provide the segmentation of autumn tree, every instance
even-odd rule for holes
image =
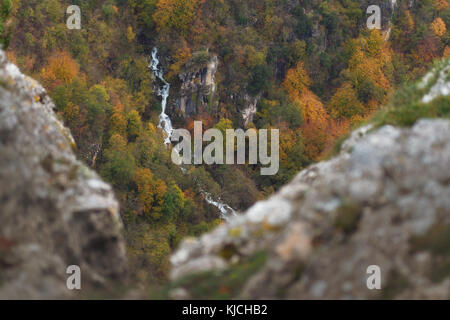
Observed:
[[[172,220],[179,215],[184,207],[185,202],[185,198],[183,193],[181,189],[177,185],[174,181],[171,181],[168,186],[166,194],[164,198],[164,202],[162,210],[162,216],[165,221],[169,221]]]
[[[113,183],[115,187],[121,190],[126,190],[134,177],[135,164],[135,160],[133,156],[129,151],[125,138],[118,134],[114,134],[109,140],[109,147],[104,151],[105,163],[101,171],[103,176],[109,181]]]
[[[115,111],[112,115],[109,120],[110,122],[110,133],[113,134],[118,134],[124,137],[127,135],[127,129],[128,123],[122,111],[116,110]]]
[[[154,13],[153,18],[159,31],[163,31],[172,30],[182,35],[187,35],[188,31],[195,21],[196,20],[197,12],[204,0],[158,0],[156,12]]]
[[[74,78],[78,75],[79,69],[79,65],[74,61],[69,52],[64,50],[60,51],[58,50],[53,53],[50,57],[46,66],[42,69],[41,73],[41,77],[43,81],[48,87],[53,88],[60,84],[67,84],[72,82]]]
[[[448,1],[449,0],[434,0],[436,6],[438,10],[442,10],[446,9],[450,7],[450,5]]]
[[[439,37],[443,37],[447,31],[445,22],[439,17],[438,17],[432,22],[431,27],[431,29],[434,34]]]
[[[300,108],[302,114],[303,124],[301,127],[302,134],[304,138],[304,152],[308,159],[312,160],[317,158],[321,152],[326,142],[326,133],[328,118],[326,110],[323,104],[317,96],[312,92],[308,88],[311,83],[311,79],[304,68],[303,62],[299,62],[296,67],[289,70],[283,83],[283,86],[290,98],[298,108]]]
[[[134,41],[136,37],[136,35],[134,31],[133,30],[132,26],[128,26],[127,28],[126,35],[127,41],[130,43]]]
[[[142,124],[141,119],[139,113],[135,110],[133,110],[128,113],[127,118],[127,133],[129,141],[135,141],[138,136],[140,135],[142,128]]]
[[[156,179],[150,169],[144,168],[136,170],[134,180],[137,186],[138,196],[139,202],[142,207],[143,214],[157,220],[161,219],[162,216],[164,200],[167,189],[166,184],[160,179]]]
[[[366,34],[361,36],[357,39],[351,41],[352,53],[348,63],[348,69],[344,70],[342,74],[346,80],[352,84],[356,90],[358,98],[362,103],[368,103],[372,100],[382,103],[391,86],[390,80],[386,71],[392,68],[391,59],[392,61],[391,50],[382,38],[381,33],[377,30],[373,30]]]
[[[168,78],[172,78],[177,75],[178,75],[182,66],[190,60],[192,56],[191,49],[187,46],[187,42],[183,40],[182,42],[182,46],[181,46],[177,49],[176,53],[173,58],[174,59],[174,63],[170,66],[170,70],[168,74]]]
[[[355,115],[363,113],[364,107],[358,99],[357,94],[353,87],[350,83],[346,82],[340,87],[332,97],[329,104],[329,108],[331,116],[336,119],[350,118]]]
[[[311,80],[304,67],[304,63],[299,61],[295,68],[289,69],[286,75],[285,79],[283,83],[283,87],[291,98],[293,97],[297,97],[302,94],[304,90],[308,88],[311,84]]]

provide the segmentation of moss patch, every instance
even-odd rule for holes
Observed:
[[[420,102],[414,102],[405,104],[398,107],[387,109],[375,116],[373,121],[377,127],[388,124],[396,126],[412,126],[421,118],[450,118],[450,96],[439,97],[427,104]]]
[[[415,236],[410,239],[411,248],[414,252],[427,250],[431,251],[435,255],[450,255],[450,225],[440,224],[435,224],[423,235],[419,236]]]
[[[385,300],[391,300],[393,299],[399,294],[408,288],[410,284],[407,278],[396,270],[393,270],[389,275],[388,279],[388,283],[382,288],[380,296],[380,299]]]
[[[351,234],[356,231],[357,227],[362,215],[362,208],[358,205],[352,202],[347,201],[342,204],[337,210],[337,215],[335,219],[334,224],[335,228],[341,231],[347,236]]]
[[[192,299],[229,299],[235,297],[249,278],[253,275],[265,264],[267,257],[266,252],[262,251],[255,254],[247,260],[235,265],[231,266],[226,270],[222,272],[216,271],[205,272],[188,276],[174,282],[170,284],[161,290],[157,291],[153,291],[149,296],[153,299],[168,299],[170,290],[177,288],[185,288],[190,294]]]
[[[410,240],[411,252],[429,251],[433,254],[433,259],[429,277],[434,282],[440,282],[450,275],[450,225],[440,224],[434,224],[424,235],[412,237]]]

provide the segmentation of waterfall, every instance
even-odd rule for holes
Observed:
[[[228,205],[220,201],[220,199],[217,201],[213,200],[211,194],[208,193],[202,190],[202,193],[204,197],[206,202],[212,205],[217,207],[221,213],[221,215],[222,219],[227,220],[231,217],[236,215],[236,211]]]
[[[170,90],[170,84],[164,79],[163,74],[163,70],[157,55],[159,50],[155,47],[152,51],[151,55],[152,59],[149,67],[152,71],[156,78],[162,82],[162,86],[158,88],[158,96],[162,97],[161,107],[162,105],[162,111],[159,117],[159,123],[158,128],[161,128],[166,135],[164,143],[168,147],[171,143],[171,138],[173,134],[173,128],[172,123],[170,117],[166,114],[167,100],[169,96]],[[222,219],[227,220],[231,216],[236,215],[236,211],[228,205],[220,201],[220,199],[216,201],[212,198],[211,194],[205,191],[200,187],[202,194],[206,202],[218,208],[221,213]],[[187,173],[186,169],[180,166],[183,173]]]
[[[162,67],[159,68],[160,63],[157,56],[158,50],[155,46],[152,51],[152,59],[150,67],[156,77],[162,82],[162,86],[158,88],[158,95],[162,97],[161,107],[162,105],[162,111],[159,117],[159,123],[158,128],[162,129],[166,135],[165,141],[164,142],[166,146],[171,145],[171,138],[173,133],[173,129],[170,117],[166,113],[167,100],[169,96],[170,90],[170,84],[164,79],[163,75],[163,71]]]

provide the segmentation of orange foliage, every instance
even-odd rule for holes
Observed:
[[[442,10],[446,9],[450,7],[450,5],[448,1],[449,0],[435,0],[435,4],[438,10]]]
[[[164,197],[166,193],[167,189],[166,184],[160,179],[155,179],[153,173],[149,169],[145,168],[141,168],[136,171],[134,180],[137,186],[138,192],[138,197],[142,210],[145,215],[151,215],[153,218],[158,219],[161,217],[161,208],[163,204]]]
[[[9,61],[12,63],[17,65],[17,59],[15,53],[12,51],[6,51],[6,55]]]
[[[409,10],[407,10],[405,14],[406,16],[406,30],[404,30],[408,33],[412,32],[414,29],[415,23]]]
[[[303,93],[298,97],[294,100],[301,109],[304,123],[311,123],[322,124],[326,123],[328,117],[325,109],[322,103],[318,97],[308,89],[305,89]]]
[[[417,61],[421,61],[425,63],[428,63],[434,60],[435,58],[440,57],[440,43],[439,39],[433,36],[429,36],[424,39],[424,40],[420,42],[417,48],[417,50],[413,55],[414,59]]]
[[[63,84],[71,83],[74,78],[78,75],[79,69],[79,65],[75,62],[71,56],[66,50],[54,52],[50,57],[48,61],[47,66],[42,69],[41,74],[44,83],[48,86],[52,88],[58,85]]]
[[[444,52],[443,57],[448,58],[450,57],[450,46],[446,46],[444,50]]]
[[[307,123],[302,126],[301,131],[304,138],[305,155],[306,155],[308,159],[313,160],[318,160],[319,156],[323,151],[326,145],[327,139],[327,129],[326,124],[322,124],[319,128],[316,123]]]
[[[201,121],[203,130],[204,131],[210,128],[212,128],[215,122],[214,118],[208,113],[207,112],[203,112],[195,117],[196,118],[192,118],[192,117],[187,120],[186,126],[185,128],[192,133],[193,133],[194,129],[194,122],[197,121]]]
[[[311,80],[306,71],[303,62],[300,61],[295,68],[289,69],[286,75],[285,79],[283,83],[283,87],[291,98],[292,99],[299,96],[301,93],[311,85]]]
[[[304,68],[303,62],[299,62],[296,67],[289,70],[283,83],[283,86],[291,100],[301,109],[304,124],[302,125],[301,130],[302,134],[305,139],[305,153],[308,158],[312,160],[317,159],[325,145],[327,137],[328,115],[320,99],[312,92],[307,88],[311,84],[311,80]]]
[[[323,147],[322,153],[318,156],[318,160],[322,160],[325,157],[331,153],[335,146],[337,140],[343,137],[350,132],[351,123],[350,125],[351,120],[343,119],[345,120],[334,121],[330,121],[327,130],[327,137],[326,142]]]

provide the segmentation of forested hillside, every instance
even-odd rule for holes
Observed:
[[[113,185],[121,206],[121,214],[125,224],[131,273],[144,284],[165,281],[169,270],[168,256],[183,237],[199,235],[221,222],[218,209],[205,201],[203,189],[237,210],[245,210],[255,202],[275,192],[301,169],[331,153],[336,141],[369,118],[385,103],[395,88],[422,75],[435,59],[450,55],[450,6],[447,0],[396,1],[312,0],[2,0],[0,8],[0,41],[8,46],[7,56],[25,73],[37,79],[45,86],[56,105],[57,112],[71,130],[76,142],[76,155]],[[163,131],[157,128],[162,100],[157,94],[158,82],[149,68],[151,50],[157,47],[165,78],[171,85],[167,111],[176,127],[192,130],[194,120],[202,120],[204,128],[273,128],[280,129],[280,171],[275,176],[261,176],[258,165],[189,166],[185,175],[170,159],[170,148],[165,147]],[[382,30],[368,30],[366,8],[376,3],[382,8]],[[79,5],[82,16],[80,30],[69,30],[66,25],[68,5]]]

